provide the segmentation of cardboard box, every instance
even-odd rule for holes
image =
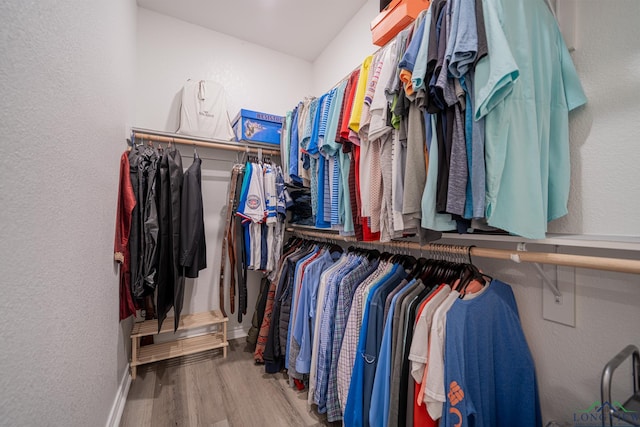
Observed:
[[[236,138],[239,141],[259,142],[273,144],[280,144],[281,133],[284,121],[284,117],[243,109],[242,108],[233,121],[233,127]]]

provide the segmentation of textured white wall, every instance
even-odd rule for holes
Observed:
[[[136,107],[135,126],[160,130],[176,131],[178,124],[181,88],[187,79],[211,79],[223,85],[226,91],[228,111],[232,120],[240,107],[275,114],[282,115],[305,96],[311,93],[311,63],[139,7],[138,12],[135,103]],[[217,150],[197,149],[203,159],[203,192],[208,268],[202,271],[199,278],[186,283],[184,312],[188,313],[219,308],[219,273],[225,209],[231,167],[237,155]],[[259,287],[260,273],[249,272],[247,315],[241,325],[237,320],[237,313],[230,317],[229,324],[232,336],[243,335],[249,329]],[[179,147],[183,155],[183,163],[186,168],[191,164],[192,148]],[[224,305],[229,308],[228,298]]]
[[[132,122],[132,90],[134,78],[136,6],[132,0],[75,1],[62,2],[35,2],[5,1],[0,4],[0,48],[2,100],[0,104],[0,130],[3,152],[0,162],[0,253],[3,296],[0,305],[0,412],[3,425],[89,426],[105,425],[127,362],[127,325],[118,323],[118,283],[112,260],[115,211],[119,158],[127,128]]]
[[[636,165],[640,152],[637,136],[640,132],[640,85],[637,81],[637,71],[640,67],[640,32],[636,23],[640,20],[640,2],[629,0],[616,2],[614,7],[604,2],[562,0],[558,5],[573,14],[576,27],[574,61],[589,99],[589,105],[571,115],[572,190],[569,203],[569,215],[551,224],[550,231],[560,233],[640,236],[640,222],[637,217],[640,210],[640,170]],[[580,269],[576,273],[576,329],[543,320],[541,282],[532,266],[479,259],[475,262],[490,275],[512,284],[520,310],[521,320],[536,363],[544,421],[555,420],[573,423],[573,414],[600,399],[599,384],[602,370],[607,361],[628,344],[640,345],[640,278],[636,275],[610,273]],[[352,21],[359,24],[344,29],[314,63],[314,91],[316,95],[326,91],[376,48],[371,44],[368,24],[375,15],[376,5],[370,0]],[[630,363],[626,363],[615,375],[614,399],[622,401],[631,395]],[[639,254],[601,250],[584,250],[574,252],[588,255],[637,258]],[[529,250],[549,250],[531,244]],[[496,243],[495,247],[508,248]]]
[[[570,0],[559,2],[559,7],[566,7],[575,14],[576,29],[575,34],[576,50],[572,55],[589,101],[587,105],[573,114],[571,124],[571,150],[572,184],[569,203],[569,215],[551,224],[548,231],[585,234],[622,235],[640,236],[640,222],[637,215],[640,210],[640,169],[637,164],[640,154],[638,139],[640,132],[640,85],[636,77],[640,66],[640,29],[637,24],[640,19],[640,2],[629,0],[616,1],[615,7],[607,7],[607,3],[594,0],[584,1]]]
[[[365,57],[378,49],[372,42],[372,37],[369,30],[371,21],[379,14],[379,0],[368,0],[357,13],[316,59],[313,63],[313,94],[318,96],[325,92],[362,63]]]
[[[181,88],[187,79],[210,79],[222,84],[226,90],[228,111],[232,120],[240,108],[244,108],[281,115],[291,108],[304,96],[311,92],[311,66],[309,62],[195,25],[139,7],[138,16],[138,48],[136,90],[136,126],[160,130],[175,131],[178,125]]]

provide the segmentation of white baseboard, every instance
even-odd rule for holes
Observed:
[[[243,338],[247,336],[247,332],[244,330],[242,326],[239,326],[235,328],[229,328],[227,332],[227,336],[228,340]]]
[[[118,427],[120,423],[132,379],[130,373],[129,365],[127,364],[124,374],[120,382],[109,416],[106,427]]]

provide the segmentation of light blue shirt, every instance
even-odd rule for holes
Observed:
[[[466,97],[465,122],[465,135],[467,150],[467,157],[469,176],[466,195],[464,218],[469,219],[480,218],[484,218],[485,212],[485,184],[486,178],[484,152],[484,118],[477,121],[473,119],[473,106],[475,103],[472,85],[473,79],[469,77],[473,74],[470,73],[460,79],[461,85],[465,91]]]
[[[428,56],[428,51],[430,35],[430,31],[432,16],[432,7],[431,3],[425,15],[424,22],[425,26],[416,57],[415,64],[412,75],[412,84],[415,91],[416,91],[424,87],[424,79],[426,75]]]
[[[391,379],[391,364],[392,336],[392,330],[393,316],[398,298],[402,295],[415,283],[415,279],[404,286],[392,299],[387,317],[385,323],[382,342],[375,374],[374,383],[369,411],[369,419],[371,427],[384,427],[387,422],[389,414]]]
[[[475,11],[475,0],[449,0],[451,5],[451,13],[452,11],[450,34],[445,55],[449,62],[448,70],[451,75],[457,78],[465,75],[470,69],[477,57],[478,43],[478,38]]]
[[[308,153],[310,157],[310,183],[312,206],[312,211],[314,215],[317,215],[318,209],[318,178],[317,174],[319,153],[317,143],[319,123],[320,121],[320,110],[318,107],[325,95],[323,95],[320,100],[314,99],[310,104],[310,110],[308,119],[309,127],[310,127],[309,138],[306,144],[301,143],[301,145]]]
[[[294,272],[293,289],[293,293],[291,303],[290,314],[295,313],[296,309],[296,303],[298,292],[298,287],[295,285],[298,283],[298,279],[302,273],[302,267],[303,263],[312,257],[318,252],[319,248],[316,246],[311,252],[301,259],[296,263],[296,267]],[[287,339],[285,357],[285,367],[289,370],[289,357],[291,345],[291,341],[293,337],[292,331],[294,320],[291,316],[288,326]]]
[[[486,217],[490,225],[527,238],[540,239],[545,237],[547,222],[566,215],[570,178],[568,112],[586,103],[586,98],[574,66],[555,19],[544,1],[515,2],[508,0],[483,0],[483,8],[489,53],[476,65],[474,119],[485,118],[486,200]]]
[[[307,374],[310,372],[311,360],[311,355],[313,344],[313,326],[312,322],[314,319],[313,313],[316,304],[317,290],[322,272],[331,266],[341,256],[337,251],[332,254],[327,250],[308,265],[305,271],[300,292],[299,302],[296,307],[295,316],[296,320],[293,331],[293,336],[300,346],[300,352],[296,359],[295,370],[299,373]]]
[[[298,121],[299,117],[299,113],[303,103],[300,103],[297,108],[293,110],[292,115],[290,131],[290,140],[289,163],[289,175],[291,179],[295,182],[302,183],[302,180],[299,176],[298,164],[299,146]]]
[[[329,372],[331,361],[331,354],[333,338],[333,320],[335,316],[335,311],[338,293],[338,287],[343,278],[359,265],[360,257],[350,254],[347,263],[338,270],[328,281],[321,317],[319,336],[320,337],[316,381],[316,387],[314,395],[314,401],[318,406],[318,413],[326,413],[326,395],[328,387]]]
[[[326,128],[320,149],[326,156],[333,156],[342,145],[335,141],[336,134],[346,87],[348,81],[344,80],[337,88],[331,91],[334,92],[328,114],[328,119]]]
[[[363,424],[363,416],[364,392],[363,386],[364,378],[364,368],[365,360],[364,358],[366,343],[370,304],[375,292],[379,287],[387,282],[399,267],[396,263],[389,272],[378,280],[371,287],[365,303],[363,307],[364,311],[362,325],[360,330],[357,350],[346,404],[343,418],[345,426],[354,427],[361,427]]]
[[[419,24],[416,30],[413,35],[408,47],[398,65],[398,69],[405,69],[412,72],[414,68],[419,48],[422,40],[422,36],[424,32],[425,26],[425,20],[423,19]]]

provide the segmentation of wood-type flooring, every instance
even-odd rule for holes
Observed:
[[[330,423],[307,404],[307,392],[291,388],[285,374],[266,374],[263,366],[254,364],[252,352],[246,348],[244,339],[229,341],[228,356],[225,360],[220,349],[137,367],[139,376],[131,384],[121,421],[121,427],[208,426],[212,427],[295,426],[338,426],[342,423]]]

